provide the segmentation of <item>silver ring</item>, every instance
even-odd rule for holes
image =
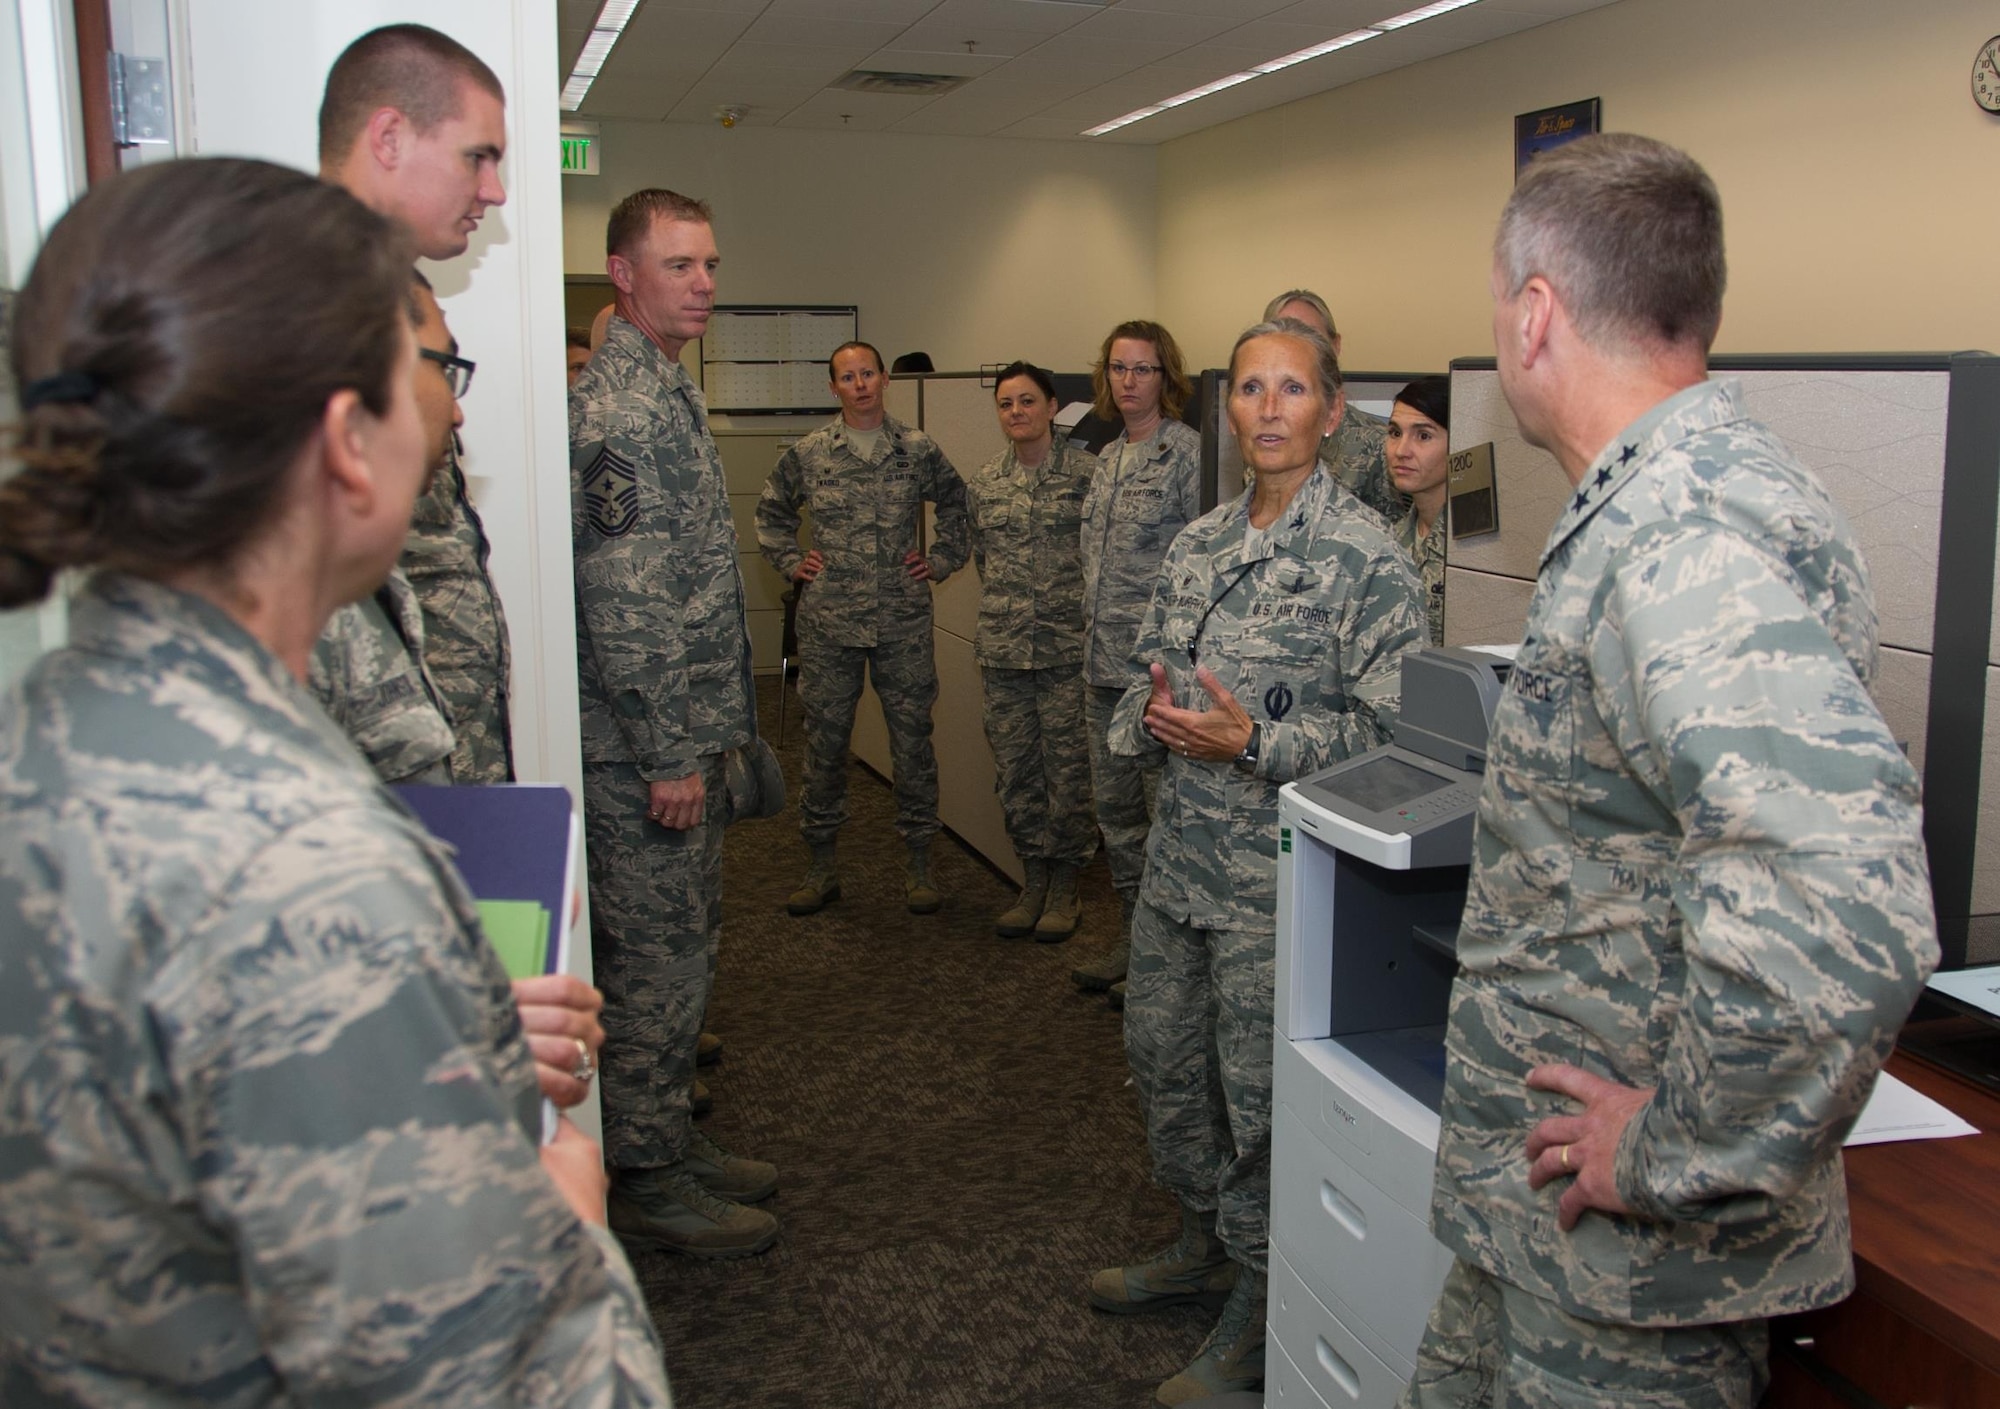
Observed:
[[[587,1086],[595,1076],[597,1068],[594,1059],[586,1042],[580,1038],[573,1038],[578,1048],[578,1059],[570,1074],[575,1081]]]

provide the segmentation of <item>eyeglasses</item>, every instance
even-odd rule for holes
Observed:
[[[1111,362],[1105,367],[1109,376],[1121,380],[1129,376],[1139,380],[1149,379],[1163,370],[1159,365],[1147,363],[1127,364],[1120,362]]]
[[[473,361],[427,348],[418,348],[422,357],[438,365],[444,374],[455,399],[462,399],[469,389],[476,365]]]

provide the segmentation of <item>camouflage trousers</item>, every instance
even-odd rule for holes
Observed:
[[[1156,1181],[1191,1208],[1217,1210],[1217,1233],[1235,1262],[1264,1271],[1268,1252],[1275,930],[1203,930],[1175,920],[1142,899],[1134,911],[1124,1024],[1125,1045],[1145,1121]]]
[[[714,977],[720,931],[724,782],[722,757],[702,761],[707,804],[702,823],[684,833],[663,827],[647,818],[648,784],[632,764],[587,763],[584,768],[584,797],[595,983],[604,996],[601,1089],[605,1162],[613,1169],[649,1168],[678,1162],[686,1151],[696,1048]]]
[[[908,847],[927,847],[939,829],[937,764],[932,741],[932,713],[938,690],[930,630],[917,635],[868,647],[851,647],[802,636],[799,686],[806,739],[805,777],[800,799],[801,833],[809,846],[832,845],[849,816],[846,801],[848,753],[865,674],[881,703],[889,737],[897,811],[896,828]]]
[[[1450,1269],[1418,1350],[1415,1377],[1399,1404],[1405,1409],[1576,1409],[1613,1404],[1629,1409],[1750,1409],[1768,1385],[1768,1322],[1761,1320],[1678,1327],[1632,1327],[1583,1320],[1460,1259]]]
[[[1113,712],[1125,693],[1124,687],[1085,686],[1092,794],[1097,824],[1102,835],[1112,882],[1129,909],[1135,898],[1143,870],[1160,770],[1132,758],[1112,755],[1107,744]]]
[[[1089,860],[1096,842],[1091,809],[1089,751],[1084,714],[1084,692],[1080,663],[1039,669],[983,668],[983,723],[996,763],[996,791],[1001,801],[1008,837],[1019,857],[1082,864]]]

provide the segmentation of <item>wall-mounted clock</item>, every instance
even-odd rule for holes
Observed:
[[[2000,35],[1985,43],[1978,52],[1973,67],[1971,84],[1973,97],[1980,107],[1990,113],[2000,113]]]

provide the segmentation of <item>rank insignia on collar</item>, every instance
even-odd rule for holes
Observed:
[[[1621,467],[1629,463],[1638,453],[1636,446],[1626,445],[1621,448],[1621,453],[1619,457],[1619,463]]]
[[[1580,512],[1588,505],[1588,490],[1579,492],[1573,502],[1572,507],[1572,512]]]
[[[636,468],[606,445],[592,461],[583,478],[586,518],[592,530],[606,538],[619,538],[630,532],[637,522],[639,502]]]

